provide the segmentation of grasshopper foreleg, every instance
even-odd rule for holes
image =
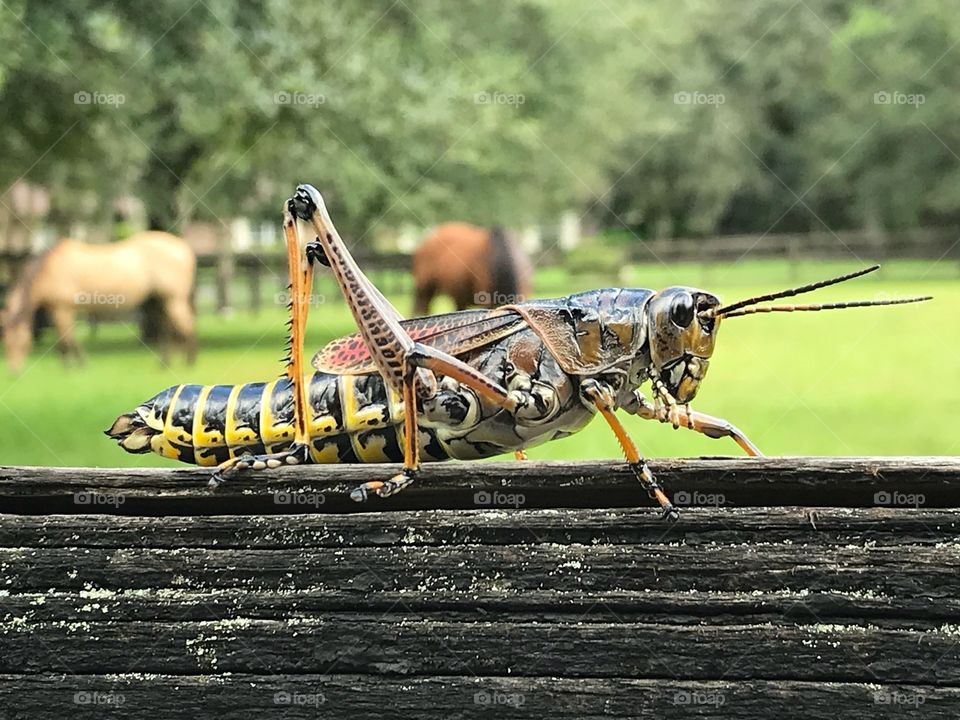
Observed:
[[[688,405],[680,406],[661,403],[655,404],[649,403],[639,391],[634,391],[627,403],[622,406],[625,411],[642,418],[672,424],[676,427],[685,427],[715,439],[730,437],[750,456],[763,456],[763,454],[749,438],[735,426],[726,420],[693,410]]]

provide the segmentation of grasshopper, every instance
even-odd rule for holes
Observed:
[[[619,288],[593,290],[555,299],[524,301],[487,310],[470,310],[405,320],[362,272],[333,224],[319,191],[303,184],[284,205],[283,224],[290,270],[290,351],[285,374],[270,382],[208,386],[185,384],[168,388],[117,419],[106,433],[130,453],[152,452],[188,463],[215,467],[212,486],[239,472],[307,463],[403,462],[400,472],[387,479],[366,481],[350,493],[355,501],[398,493],[417,479],[422,461],[469,460],[513,452],[522,460],[528,448],[581,431],[599,412],[614,433],[635,476],[667,518],[676,519],[677,512],[616,415],[617,410],[702,433],[711,438],[731,437],[749,456],[762,455],[755,445],[731,422],[690,409],[709,366],[722,320],[754,313],[811,311],[920,302],[929,297],[791,305],[758,305],[850,280],[876,270],[877,266],[814,283],[723,305],[715,294],[681,285],[660,290]],[[313,373],[307,372],[302,349],[315,265],[331,270],[357,323],[358,333],[330,342],[312,358]],[[298,219],[313,227],[317,239],[301,246]],[[638,389],[650,381],[652,403]]]

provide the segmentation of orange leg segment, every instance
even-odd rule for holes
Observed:
[[[605,387],[595,380],[585,380],[581,386],[584,393],[595,405],[614,433],[628,462],[642,485],[647,491],[651,498],[655,499],[661,506],[664,519],[678,520],[679,514],[656,480],[636,446],[615,414],[612,393]]]
[[[308,427],[308,411],[307,385],[304,375],[303,346],[313,278],[312,264],[304,261],[304,253],[301,249],[296,217],[292,214],[289,201],[284,207],[283,226],[287,248],[290,292],[290,316],[289,355],[287,361],[286,374],[292,385],[293,393],[293,405],[294,441],[288,449],[278,452],[234,457],[220,464],[211,478],[209,485],[214,488],[231,475],[248,469],[259,470],[310,462],[310,441]]]

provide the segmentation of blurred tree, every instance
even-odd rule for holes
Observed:
[[[960,42],[960,29],[955,22],[956,4],[945,0],[921,0],[911,3],[888,0],[858,3],[831,40],[820,119],[805,126],[804,141],[811,151],[810,174],[824,177],[816,191],[822,202],[845,200],[851,224],[895,228],[931,223],[960,222],[960,129],[956,123],[954,101],[960,88],[957,60]]]
[[[387,4],[374,0],[306,6],[285,1],[183,0],[136,6],[85,0],[63,7],[22,0],[2,15],[3,30],[15,40],[5,52],[2,90],[4,182],[23,176],[56,187],[56,206],[68,213],[93,213],[88,201],[130,189],[146,199],[152,226],[175,227],[186,217],[225,217],[238,212],[276,214],[280,200],[300,178],[318,183],[337,201],[337,216],[356,234],[375,221],[436,220],[457,217],[485,222],[528,221],[598,190],[604,181],[600,169],[616,136],[616,77],[596,78],[596,69],[615,65],[604,26],[585,21],[577,2],[468,0],[455,8],[438,0]],[[75,101],[74,93],[88,93],[89,102]]]
[[[548,218],[560,208],[579,205],[613,227],[628,226],[656,236],[908,224],[957,220],[960,134],[949,113],[960,39],[947,0],[819,0],[730,3],[611,0],[463,0],[455,5],[439,0],[360,0],[315,4],[276,0],[173,0],[145,5],[79,0],[67,4],[4,0],[0,16],[0,188],[23,177],[52,189],[54,217],[65,227],[77,218],[108,219],[119,192],[144,198],[152,226],[176,229],[187,218],[224,219],[239,213],[272,218],[296,181],[313,181],[327,194],[344,229],[356,239],[385,224],[428,223],[452,218],[509,224]]]
[[[795,200],[801,195],[804,152],[796,137],[816,95],[816,78],[823,75],[829,36],[818,13],[810,9],[818,3],[797,3],[793,0],[773,0],[761,3],[720,4],[697,0],[680,5],[664,0],[639,5],[623,5],[624,24],[635,34],[642,51],[631,58],[633,80],[628,94],[644,98],[622,152],[623,162],[611,172],[615,181],[604,201],[609,211],[623,222],[640,225],[649,236],[682,236],[724,231],[807,229],[810,215],[797,211]]]
[[[0,8],[0,158],[0,181],[4,190],[21,177],[52,188],[52,212],[66,230],[70,217],[108,216],[111,198],[135,179],[146,149],[124,129],[137,114],[131,102],[133,86],[118,72],[127,42],[117,18],[96,9],[96,4],[82,0],[54,8],[43,3],[14,0]]]

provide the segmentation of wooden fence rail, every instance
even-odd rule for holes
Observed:
[[[293,718],[597,718],[601,717],[822,718],[957,718],[960,708],[960,458],[703,458],[656,461],[653,468],[683,510],[679,523],[663,523],[622,463],[452,463],[427,467],[420,482],[395,498],[358,506],[344,496],[355,483],[392,472],[389,466],[289,468],[206,489],[207,470],[0,468],[0,716],[15,718],[188,717],[247,718],[273,714]]]
[[[213,269],[217,309],[221,311],[235,306],[237,302],[235,285],[245,285],[247,290],[246,306],[255,313],[261,309],[264,297],[263,286],[279,289],[285,288],[288,269],[286,252],[243,251],[238,253],[214,255],[208,254],[198,255],[198,270]],[[412,293],[412,280],[410,276],[412,256],[402,253],[379,253],[357,256],[357,260],[382,291],[389,293]],[[315,293],[323,294],[326,301],[341,302],[340,289],[328,274],[319,273],[316,279]]]
[[[732,235],[696,239],[672,238],[658,239],[632,245],[632,258],[639,262],[655,260],[666,262],[735,262],[745,258],[778,258],[793,261],[840,258],[867,261],[883,261],[893,259],[946,260],[960,260],[960,229],[953,227],[931,227],[886,232],[863,230],[824,231],[805,233],[783,233]]]

